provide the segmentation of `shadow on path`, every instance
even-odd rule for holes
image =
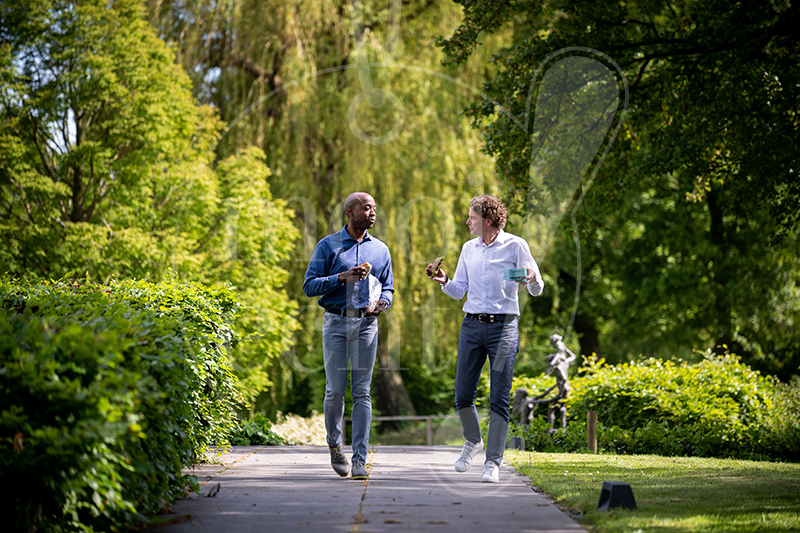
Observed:
[[[177,502],[165,519],[177,519],[175,524],[154,528],[168,533],[283,532],[389,532],[422,531],[482,533],[499,529],[518,532],[584,533],[584,529],[530,488],[526,481],[504,465],[501,469],[499,484],[481,483],[482,453],[467,473],[456,473],[452,467],[461,447],[445,446],[378,446],[371,450],[371,475],[367,482],[338,477],[331,469],[327,447],[305,446],[251,447],[232,447],[231,452],[216,459],[222,464],[204,465],[195,470],[203,494]]]

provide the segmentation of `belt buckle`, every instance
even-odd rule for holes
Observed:
[[[480,314],[479,313],[478,318],[479,323],[493,323],[495,320],[495,316],[490,314]]]
[[[345,309],[344,312],[345,316],[351,318],[360,318],[361,314],[359,309]]]

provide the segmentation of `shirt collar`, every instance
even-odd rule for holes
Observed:
[[[497,243],[501,244],[506,240],[507,236],[506,232],[501,228],[497,237],[491,245],[486,245],[483,240],[482,236],[477,237],[477,244],[487,246],[491,246]]]
[[[348,240],[354,242],[359,242],[351,236],[347,230],[347,225],[345,224],[340,232],[341,236],[343,242]],[[361,242],[368,241],[366,240],[371,240],[370,235],[367,229],[365,235]]]

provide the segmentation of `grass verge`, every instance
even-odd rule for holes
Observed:
[[[579,522],[593,532],[602,533],[624,532],[629,533],[710,532],[740,533],[759,532],[800,532],[800,464],[775,463],[724,459],[638,455],[551,454],[507,450],[505,458],[519,473],[524,475],[560,505],[579,515]],[[603,481],[622,481],[631,485],[637,505],[637,510],[618,509],[604,512],[596,512]]]

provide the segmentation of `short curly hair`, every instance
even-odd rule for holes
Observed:
[[[505,227],[507,220],[507,208],[498,198],[488,195],[482,195],[470,199],[470,208],[478,215],[489,222],[491,226],[500,229]]]

